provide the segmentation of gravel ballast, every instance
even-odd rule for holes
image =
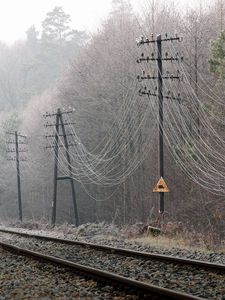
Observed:
[[[78,246],[64,245],[57,243],[43,241],[33,238],[22,238],[15,235],[7,234],[3,234],[1,240],[22,247],[59,257],[68,259],[78,263],[93,267],[97,267],[103,270],[116,273],[120,275],[163,287],[180,291],[209,299],[221,299],[225,294],[225,274],[221,272],[211,271],[202,269],[197,269],[190,266],[186,266],[182,268],[177,264],[153,260],[139,259],[132,257],[124,257],[119,255],[106,253],[104,252]],[[146,249],[139,249],[138,250],[146,251]],[[115,243],[112,242],[114,247]]]
[[[72,299],[98,300],[132,300],[141,299],[137,296],[124,290],[119,291],[115,288],[109,285],[102,284],[92,279],[85,279],[85,277],[77,275],[70,271],[61,267],[30,259],[10,253],[0,248],[0,266],[1,270],[0,275],[0,300],[10,300],[14,299],[19,300],[24,299],[28,300],[53,299],[67,300]]]
[[[110,224],[95,224],[87,223],[89,224],[84,224],[76,228],[72,226],[58,227],[53,228],[55,229],[30,230],[22,228],[8,227],[1,227],[4,229],[9,229],[27,233],[46,235],[46,236],[62,238],[81,241],[121,248],[132,249],[132,250],[176,256],[176,257],[193,259],[197,260],[201,260],[214,263],[223,264],[225,265],[225,252],[202,251],[198,250],[187,249],[176,247],[160,247],[149,244],[144,243],[135,240],[131,240],[127,238],[127,236],[119,231],[118,228]],[[155,239],[157,240],[157,236]]]

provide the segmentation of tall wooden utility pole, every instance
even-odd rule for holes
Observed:
[[[19,220],[22,221],[22,211],[21,194],[21,189],[20,174],[20,170],[19,153],[18,138],[18,134],[16,130],[15,132],[15,138],[16,154],[16,160],[17,174],[17,178],[18,194],[18,199],[19,215]]]
[[[159,34],[156,39],[152,35],[152,38],[150,39],[142,37],[137,41],[137,45],[139,46],[152,43],[156,44],[157,57],[155,59],[155,54],[153,53],[149,56],[145,56],[143,52],[140,58],[137,59],[137,63],[157,61],[158,72],[157,76],[153,76],[144,72],[142,75],[138,75],[137,78],[139,81],[152,80],[157,80],[157,87],[158,95],[154,91],[148,90],[146,86],[142,89],[139,90],[139,96],[146,95],[149,97],[152,96],[156,96],[158,99],[159,126],[159,175],[160,179],[157,185],[156,191],[159,192],[159,196],[160,204],[159,212],[162,216],[164,212],[164,193],[169,191],[164,181],[164,139],[163,118],[164,114],[163,107],[163,103],[164,99],[176,100],[180,101],[180,97],[175,97],[171,92],[168,96],[163,94],[163,81],[166,79],[176,80],[174,79],[180,80],[181,78],[178,70],[176,75],[163,75],[163,61],[178,61],[182,60],[182,57],[175,56],[171,56],[167,53],[165,53],[165,57],[162,57],[162,42],[171,41],[171,42],[180,40],[180,37],[168,37],[167,35],[163,38]]]
[[[54,145],[47,146],[46,148],[54,148],[54,168],[53,191],[52,214],[51,222],[54,227],[56,221],[56,217],[57,195],[57,186],[58,180],[69,180],[71,185],[71,191],[74,209],[75,226],[79,226],[79,217],[77,205],[75,188],[74,181],[72,177],[72,172],[71,159],[69,149],[69,147],[75,145],[68,143],[67,137],[73,135],[73,133],[67,133],[65,127],[67,125],[71,125],[75,123],[71,123],[64,122],[63,118],[63,114],[68,114],[74,111],[63,111],[63,112],[59,109],[57,109],[57,112],[52,114],[46,113],[44,116],[45,118],[50,117],[56,117],[54,124],[50,124],[46,123],[45,127],[55,127],[55,135],[46,135],[46,138],[54,138]],[[67,165],[69,176],[58,176],[58,171],[59,151],[59,147],[65,148],[65,152],[68,166]],[[61,145],[59,142],[59,137],[62,137],[64,142]],[[61,133],[59,132],[61,128]]]
[[[25,149],[20,149],[20,145],[28,144],[27,143],[25,139],[28,138],[24,135],[19,134],[16,130],[14,133],[8,132],[7,132],[11,137],[14,136],[14,140],[13,141],[11,140],[6,143],[8,144],[12,144],[16,147],[15,148],[6,150],[9,153],[14,153],[15,155],[15,157],[11,158],[13,157],[8,158],[8,160],[12,160],[16,161],[17,178],[17,182],[18,200],[18,204],[19,220],[22,221],[23,217],[22,208],[21,191],[21,187],[20,168],[20,161],[26,161],[26,159],[24,158],[20,158],[20,153],[23,152],[27,152],[27,150]],[[23,140],[22,142],[19,138],[22,138]]]
[[[161,35],[157,35],[157,49],[158,57],[157,61],[158,71],[158,99],[159,119],[159,174],[160,178],[164,178],[164,141],[163,120],[163,90],[162,92],[163,87],[162,68],[162,44]],[[159,192],[160,198],[160,213],[164,213],[164,192]]]
[[[71,186],[72,197],[74,209],[75,218],[76,226],[79,226],[79,220],[77,204],[76,198],[76,194],[75,190],[74,181],[72,177],[72,173],[71,160],[69,150],[69,145],[65,128],[65,122],[63,121],[63,117],[61,111],[59,114],[59,118],[61,122],[63,138],[64,138],[64,142],[66,153],[66,157],[68,165],[69,177],[71,178],[69,178]]]
[[[55,225],[56,219],[56,209],[57,191],[57,185],[58,167],[58,160],[59,142],[58,144],[59,136],[59,117],[60,111],[58,108],[56,115],[55,133],[54,142],[55,142],[54,147],[54,175],[53,184],[53,193],[52,212],[52,218],[51,222],[54,226]]]

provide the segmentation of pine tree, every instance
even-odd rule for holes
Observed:
[[[71,21],[70,15],[65,13],[61,7],[56,6],[52,11],[48,12],[46,17],[42,23],[43,30],[42,33],[42,39],[47,42],[56,42],[60,44],[70,39],[71,39],[72,30],[71,29],[69,25]]]

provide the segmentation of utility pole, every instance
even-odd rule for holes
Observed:
[[[56,220],[57,193],[57,188],[58,180],[69,180],[71,185],[71,191],[74,209],[75,225],[79,227],[79,217],[77,205],[76,194],[74,182],[72,175],[71,157],[70,156],[69,147],[76,146],[68,142],[68,137],[75,135],[72,133],[67,133],[65,127],[67,125],[71,125],[76,124],[71,122],[64,122],[63,115],[68,114],[73,112],[73,110],[69,111],[62,111],[58,108],[56,113],[47,113],[43,116],[46,118],[51,117],[55,117],[55,123],[46,123],[45,127],[55,127],[55,134],[46,135],[46,138],[49,139],[54,138],[54,144],[46,147],[47,148],[54,148],[54,168],[53,191],[52,214],[51,222],[54,227]],[[58,171],[59,151],[59,147],[65,148],[65,152],[68,166],[67,165],[69,176],[58,176]],[[63,143],[59,144],[59,137],[63,137]],[[61,128],[61,133],[59,132]]]
[[[58,142],[59,138],[59,118],[60,110],[58,109],[56,114],[56,118],[55,131],[56,131],[54,139],[55,139],[54,152],[54,174],[53,189],[53,193],[52,212],[52,219],[51,221],[53,225],[55,225],[56,219],[56,209],[57,191],[57,183],[58,165],[58,156],[59,146]]]
[[[17,174],[17,178],[18,194],[18,198],[19,214],[19,220],[22,221],[22,211],[21,194],[21,189],[20,174],[20,170],[19,153],[18,138],[18,134],[16,130],[15,132],[15,138],[16,154],[16,160]]]
[[[161,35],[157,35],[157,49],[158,57],[157,61],[158,71],[158,89],[159,117],[159,173],[160,177],[164,178],[164,140],[163,119],[163,94],[162,90],[163,86],[162,71],[162,46]],[[160,213],[164,213],[164,192],[159,192],[160,198]]]
[[[76,198],[76,194],[75,190],[74,181],[72,177],[72,173],[71,160],[69,150],[69,144],[67,138],[67,136],[63,119],[63,116],[61,112],[59,115],[59,117],[61,122],[62,130],[64,141],[66,153],[67,163],[68,163],[69,177],[71,178],[69,178],[71,186],[72,195],[74,210],[76,226],[79,226],[79,220],[77,204]]]
[[[157,80],[157,88],[158,94],[154,91],[148,90],[146,86],[138,91],[140,96],[147,95],[148,97],[152,96],[156,96],[158,99],[158,109],[159,131],[159,175],[160,179],[157,185],[156,191],[159,192],[160,207],[159,210],[160,215],[162,216],[164,212],[164,193],[169,191],[164,181],[164,130],[163,126],[164,116],[163,105],[164,99],[176,100],[180,102],[180,93],[176,96],[170,91],[166,94],[163,93],[163,81],[166,79],[177,80],[181,80],[180,73],[178,69],[176,74],[164,75],[163,70],[163,61],[169,61],[171,62],[176,61],[178,62],[183,60],[183,57],[179,57],[177,52],[175,56],[169,56],[168,52],[165,53],[165,57],[162,57],[162,42],[172,41],[179,41],[181,40],[178,36],[170,37],[166,34],[164,39],[159,34],[155,40],[154,35],[150,39],[142,37],[137,41],[137,45],[139,46],[152,43],[156,44],[157,58],[153,52],[150,56],[145,56],[143,52],[140,58],[137,59],[137,63],[156,61],[157,63],[158,72],[157,76],[153,76],[149,74],[147,74],[143,71],[142,75],[138,75],[137,78],[140,82],[147,80]]]
[[[20,153],[24,152],[28,152],[27,151],[26,149],[20,149],[20,145],[24,145],[25,143],[27,146],[26,138],[28,138],[24,135],[19,134],[16,130],[14,133],[10,132],[8,132],[6,133],[12,137],[13,136],[14,136],[14,140],[10,140],[6,143],[8,144],[12,144],[16,147],[15,148],[7,150],[7,153],[15,153],[15,157],[11,157],[6,160],[12,160],[16,161],[17,176],[17,180],[18,200],[18,206],[19,216],[19,220],[22,221],[23,217],[22,208],[21,191],[21,187],[20,168],[20,161],[26,161],[26,159],[24,158],[20,158]],[[22,137],[22,142],[21,140]]]

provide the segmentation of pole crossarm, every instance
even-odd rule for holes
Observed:
[[[152,52],[152,57],[146,56],[148,57],[144,57],[144,56],[143,52],[140,59],[139,57],[136,62],[139,64],[140,63],[145,62],[158,61],[158,58],[154,58],[154,54]],[[176,57],[170,56],[169,58],[167,53],[166,57],[162,58],[162,61],[168,61],[172,62],[173,61],[182,62],[183,60],[183,56],[179,57],[175,56]]]
[[[45,124],[45,127],[56,127],[56,124]],[[70,123],[64,123],[64,127],[66,125],[74,125],[77,123],[73,122],[68,122]]]
[[[161,96],[165,99],[175,100],[179,102],[179,103],[183,103],[181,102],[185,101],[181,98],[179,92],[176,98],[172,93],[171,95],[167,94],[168,95],[163,95]],[[144,89],[145,90],[140,89],[138,92],[140,96],[146,95],[149,96],[157,96],[158,98],[159,94],[158,93],[152,92],[150,91],[152,90],[148,90]]]
[[[137,78],[140,83],[142,80],[146,80],[159,79],[159,77],[158,76],[144,75],[140,76],[142,75],[137,75]],[[170,74],[172,75],[165,75],[161,76],[162,79],[166,79],[177,80],[181,81],[183,80],[183,76],[176,75]]]
[[[6,134],[15,136],[15,132],[7,131],[4,133]],[[18,137],[27,138],[27,136],[19,133],[17,133],[17,135]]]
[[[54,135],[47,135],[44,137],[49,138],[53,138],[56,136]],[[65,135],[70,136],[75,136],[75,134],[73,133],[68,133]],[[66,136],[63,134],[58,134],[58,136],[62,137]]]
[[[43,115],[44,118],[49,117],[55,116],[58,114],[56,113],[49,113],[47,112],[44,114]],[[75,110],[76,109],[71,109],[73,110],[63,111],[59,112],[63,115],[64,114],[70,114],[74,112]]]
[[[6,150],[7,153],[14,153],[18,150],[17,149],[14,149],[10,150]],[[22,149],[19,150],[20,153],[25,152],[23,153],[28,152],[28,150]]]
[[[18,141],[18,144],[21,145],[28,145],[28,142],[24,142]],[[15,144],[15,141],[7,141],[6,144]]]
[[[16,158],[7,158],[7,161],[16,161]],[[20,161],[29,161],[26,159],[20,158]]]
[[[140,38],[136,39],[136,42],[138,47],[145,44],[157,43],[157,39],[154,39],[154,37],[152,33],[151,38],[151,39],[150,39],[146,37],[142,36]],[[182,37],[178,37],[177,35],[174,37],[168,37],[167,33],[166,35],[165,33],[165,38],[161,38],[161,42],[168,41],[172,41],[170,42],[177,41],[181,41],[179,42],[183,41],[183,38]]]
[[[55,145],[50,145],[52,146],[47,146],[44,148],[48,149],[51,148],[55,148]],[[75,144],[68,144],[68,147],[75,146]],[[58,145],[58,147],[64,147],[65,149],[65,145]]]
[[[57,180],[66,180],[71,179],[69,180],[74,179],[72,177],[68,176],[59,176],[58,175]]]

